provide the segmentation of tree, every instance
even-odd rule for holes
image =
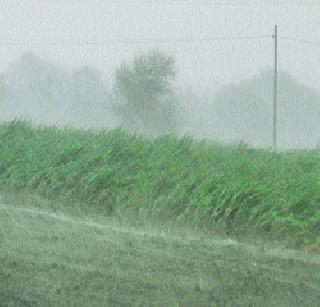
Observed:
[[[173,89],[172,82],[176,74],[175,69],[175,62],[174,58],[160,51],[152,51],[136,57],[131,65],[124,63],[116,72],[115,90],[117,99],[116,108],[117,113],[122,117],[123,121],[131,127],[149,131],[155,133],[165,133],[172,132],[175,126],[176,112],[175,98]]]

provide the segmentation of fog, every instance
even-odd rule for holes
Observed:
[[[320,35],[318,30],[320,25],[320,3],[307,1],[124,1],[75,0],[65,1],[35,1],[1,0],[0,37],[1,46],[0,59],[0,119],[26,118],[42,123],[68,125],[79,127],[115,127],[125,124],[114,109],[115,70],[124,62],[129,63],[136,56],[155,49],[166,52],[175,57],[177,74],[173,86],[178,107],[177,128],[174,132],[180,135],[188,134],[228,142],[244,141],[256,146],[270,147],[272,140],[273,59],[273,28],[276,23],[279,29],[278,56],[279,73],[278,94],[278,121],[279,143],[282,148],[315,147],[320,137],[320,85]]]

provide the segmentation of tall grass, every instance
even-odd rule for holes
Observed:
[[[33,126],[29,123],[21,121],[0,124],[0,183],[2,190],[9,189],[35,192],[50,199],[62,198],[69,202],[70,206],[74,204],[92,208],[102,214],[115,215],[131,215],[194,223],[200,226],[213,227],[223,225],[230,232],[239,233],[251,230],[270,234],[289,235],[306,239],[320,237],[320,150],[299,150],[277,153],[268,150],[254,149],[242,143],[234,145],[225,145],[192,139],[187,137],[181,138],[167,136],[150,139],[127,133],[119,129],[108,131],[83,131],[64,128]]]

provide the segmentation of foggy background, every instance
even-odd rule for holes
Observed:
[[[320,139],[320,31],[320,3],[313,1],[178,1],[171,0],[155,1],[50,0],[7,1],[0,0],[0,119],[22,117],[51,124],[67,124],[79,127],[114,127],[123,124],[123,120],[113,111],[115,71],[124,62],[130,63],[134,57],[154,49],[160,50],[174,56],[176,60],[177,75],[174,84],[176,100],[179,105],[179,125],[176,134],[188,134],[231,142],[242,140],[258,146],[270,146],[272,142],[272,114],[274,43],[271,36],[277,23],[279,32],[278,53],[279,82],[278,87],[279,144],[283,147],[315,147]]]

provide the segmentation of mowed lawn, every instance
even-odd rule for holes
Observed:
[[[244,245],[233,241],[184,235],[179,236],[165,232],[153,231],[149,228],[126,226],[111,220],[97,223],[93,218],[86,220],[35,209],[14,208],[2,206],[0,210],[0,306],[205,306],[272,306],[317,306],[320,301],[320,256],[299,251],[272,249]]]

